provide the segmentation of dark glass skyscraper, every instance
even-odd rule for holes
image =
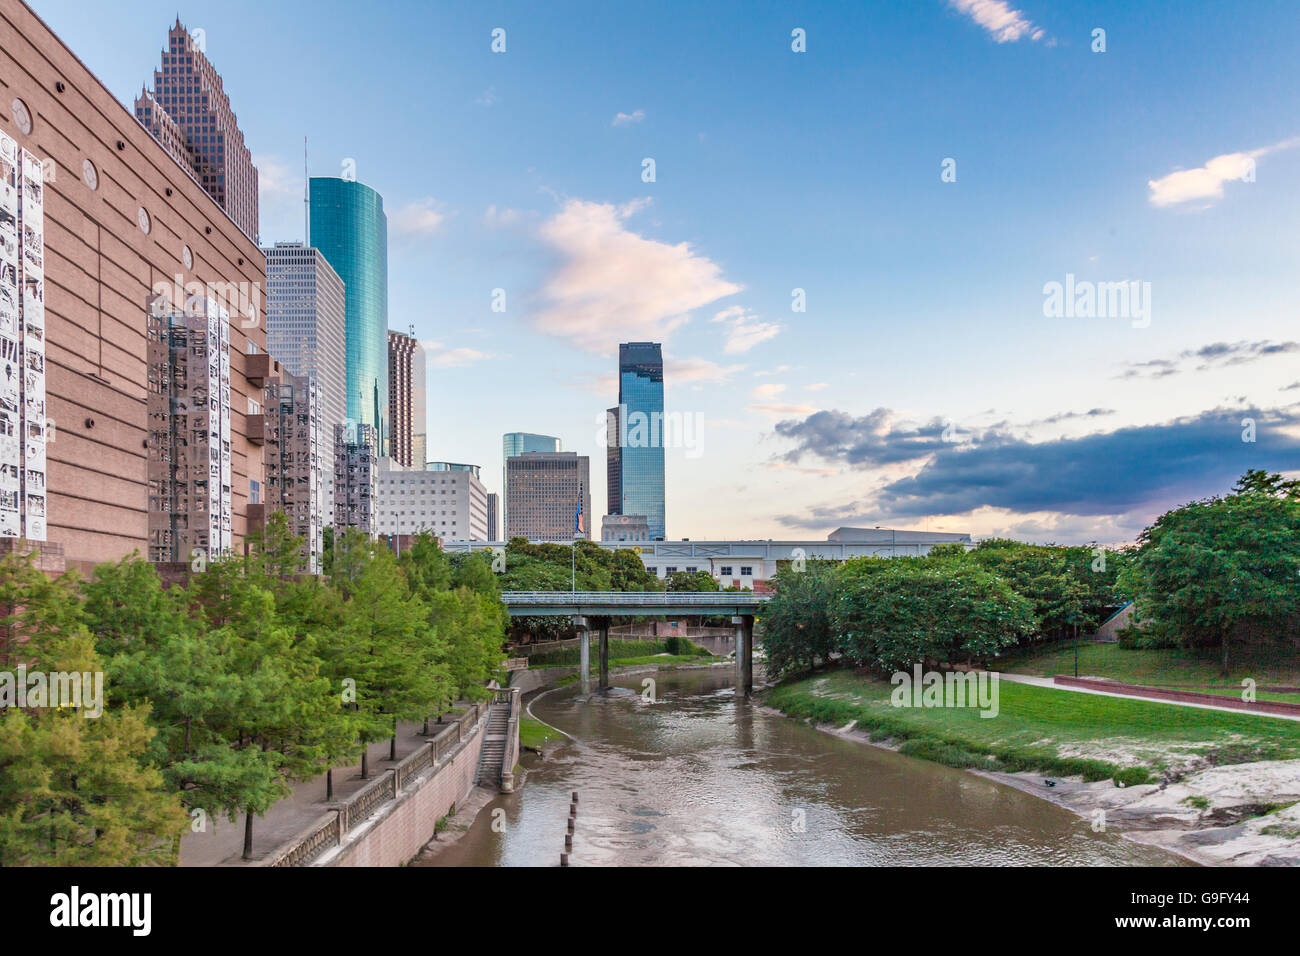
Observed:
[[[650,539],[665,538],[665,474],[663,422],[664,404],[662,353],[660,343],[634,342],[619,345],[618,465],[621,500],[618,514],[646,516]]]
[[[389,437],[388,336],[387,292],[387,220],[380,194],[358,181],[314,176],[309,181],[309,244],[319,250],[344,282],[346,325],[346,414],[352,421],[373,426],[380,433],[379,446],[381,455],[387,450]]]

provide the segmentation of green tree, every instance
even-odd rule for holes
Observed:
[[[676,571],[665,575],[664,582],[665,590],[671,592],[719,592],[719,586],[717,580],[707,571]]]
[[[1219,652],[1223,674],[1228,675],[1232,645],[1256,645],[1298,635],[1300,616],[1300,501],[1278,476],[1249,471],[1232,495],[1203,499],[1165,513],[1139,535],[1138,548],[1124,574],[1124,585],[1134,596],[1141,633],[1193,647],[1214,647]]]
[[[385,546],[369,544],[366,559],[352,578],[342,631],[330,647],[333,671],[354,682],[358,728],[362,745],[390,736],[391,752],[395,754],[396,725],[400,719],[422,719],[436,702],[447,698],[450,680],[445,662],[445,640],[428,625],[426,605],[411,593],[395,558]],[[358,543],[351,548],[354,556],[363,549]],[[363,775],[369,771],[363,750]]]
[[[1009,584],[981,567],[962,564],[935,565],[923,559],[885,558],[869,573],[850,574],[833,605],[832,626],[839,634],[844,656],[862,665],[886,671],[903,670],[915,663],[931,665],[987,660],[1037,628],[1031,603],[1012,589]]]
[[[154,732],[147,721],[148,705],[139,704],[91,714],[81,709],[49,706],[8,707],[0,715],[0,865],[157,865],[173,861],[175,841],[187,821],[178,800],[146,757]],[[83,697],[93,697],[96,679],[102,683],[104,666],[83,623],[74,623],[78,610],[71,581],[58,588],[31,579],[26,588],[13,587],[15,575],[7,575],[7,595],[22,607],[21,661],[30,672],[82,674]]]
[[[761,641],[769,669],[773,675],[785,675],[814,669],[818,661],[825,663],[838,648],[830,615],[830,607],[836,592],[835,566],[827,562],[811,561],[800,572],[789,566],[780,567],[772,580],[774,594],[761,609]]]

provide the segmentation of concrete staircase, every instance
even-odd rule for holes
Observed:
[[[485,732],[477,773],[476,783],[480,785],[495,786],[499,785],[501,780],[509,726],[510,707],[508,703],[494,701],[490,706],[488,722]]]

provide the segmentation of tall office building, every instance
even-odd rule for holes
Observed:
[[[152,299],[166,288],[164,315],[183,311],[191,291],[217,299],[229,316],[219,335],[229,343],[229,431],[221,429],[230,451],[230,548],[241,550],[252,482],[262,480],[264,450],[247,442],[248,402],[261,400],[261,386],[248,381],[249,366],[267,348],[259,298],[265,285],[265,259],[257,245],[57,35],[27,5],[0,0],[0,87],[5,92],[0,120],[0,347],[10,366],[3,421],[21,428],[0,449],[0,520],[0,551],[35,551],[37,566],[54,574],[66,567],[84,571],[135,552],[153,555],[152,499],[172,494],[149,477],[154,449],[149,445],[162,379],[150,365],[151,335]],[[41,427],[57,421],[57,439],[40,448]],[[217,501],[218,538],[225,536],[225,501]],[[4,537],[17,519],[25,521],[21,539]],[[194,436],[189,435],[185,451],[196,468]],[[17,518],[14,507],[14,480],[20,480]],[[248,306],[257,305],[256,321],[247,322]],[[13,379],[22,377],[15,410]],[[225,445],[216,449],[224,474]],[[221,356],[204,340],[204,353]],[[37,176],[45,166],[57,177]]]
[[[665,538],[665,477],[663,435],[664,394],[663,389],[663,364],[660,344],[648,342],[621,343],[619,350],[619,406],[608,413],[616,427],[608,442],[618,447],[607,451],[607,469],[617,471],[618,499],[609,498],[609,513],[613,515],[645,515],[651,539]]]
[[[161,295],[151,298],[148,316],[148,403],[149,561],[166,563],[187,562],[198,557],[216,561],[230,552],[232,544],[231,396],[230,383],[229,313],[213,299],[194,294],[178,309]]]
[[[309,244],[321,252],[345,285],[346,366],[346,419],[376,428],[379,453],[384,453],[388,446],[389,411],[388,407],[387,222],[382,197],[372,188],[354,180],[313,176],[309,181]]]
[[[328,525],[333,519],[333,477],[334,427],[346,421],[345,285],[320,251],[300,242],[279,242],[263,250],[267,259],[264,309],[267,349],[291,375],[310,380],[318,396],[319,458],[324,465],[324,497],[320,507]]]
[[[154,71],[154,91],[143,90],[135,102],[135,117],[200,184],[246,235],[256,242],[258,235],[258,175],[220,77],[194,38],[178,20],[169,31],[168,46],[163,52],[160,67]]]
[[[417,338],[411,356],[411,399],[412,463],[413,467],[422,467],[428,463],[427,410],[426,397],[426,352]]]
[[[264,526],[266,517],[277,510],[285,513],[291,533],[303,539],[300,555],[300,569],[309,573],[319,572],[323,528],[326,523],[325,472],[333,473],[333,459],[320,457],[323,448],[333,449],[333,439],[327,444],[322,441],[319,394],[315,383],[308,377],[294,375],[273,358],[268,364],[261,411],[248,417],[249,442],[263,445],[264,483],[254,485],[249,504],[249,524]]]
[[[580,538],[592,539],[589,458],[572,452],[526,452],[506,458],[506,539],[521,536],[536,541],[568,542]]]
[[[607,515],[618,515],[622,513],[621,469],[622,465],[621,450],[619,437],[621,433],[621,408],[615,407],[606,410],[606,445]]]
[[[529,452],[561,452],[561,440],[556,437],[531,433],[515,432],[503,434],[503,460],[511,457]]]
[[[334,523],[336,538],[347,528],[354,527],[373,538],[377,531],[377,502],[379,459],[376,430],[371,425],[351,423],[335,426],[334,491],[335,514]]]
[[[507,463],[509,458],[528,452],[559,452],[561,448],[560,438],[534,433],[514,432],[503,434],[503,444],[502,498],[507,513],[503,515],[503,525],[508,526],[508,498]]]
[[[499,522],[500,500],[498,493],[488,493],[487,498],[487,540],[494,541],[500,540],[499,535],[500,526]]]
[[[422,468],[424,464],[424,428],[423,421],[425,417],[423,380],[424,354],[419,342],[411,336],[388,330],[388,401],[390,417],[388,455],[404,467]],[[421,433],[421,447],[416,455],[414,441],[417,428]],[[419,385],[417,397],[417,379]]]
[[[381,458],[377,494],[378,533],[404,539],[421,532],[429,532],[441,541],[454,540],[486,541],[490,540],[488,529],[488,495],[480,479],[479,465],[444,462],[429,462],[425,467],[405,468],[390,457]]]

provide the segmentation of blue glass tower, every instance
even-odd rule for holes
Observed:
[[[618,513],[625,515],[645,515],[651,540],[665,537],[665,469],[663,423],[664,404],[662,352],[660,344],[648,342],[622,343],[619,348],[619,462],[621,503]]]
[[[309,244],[320,251],[345,284],[346,370],[346,412],[348,419],[375,427],[381,437],[380,448],[387,450],[389,437],[388,391],[387,224],[382,197],[373,189],[357,181],[325,177],[312,177],[309,182]]]

